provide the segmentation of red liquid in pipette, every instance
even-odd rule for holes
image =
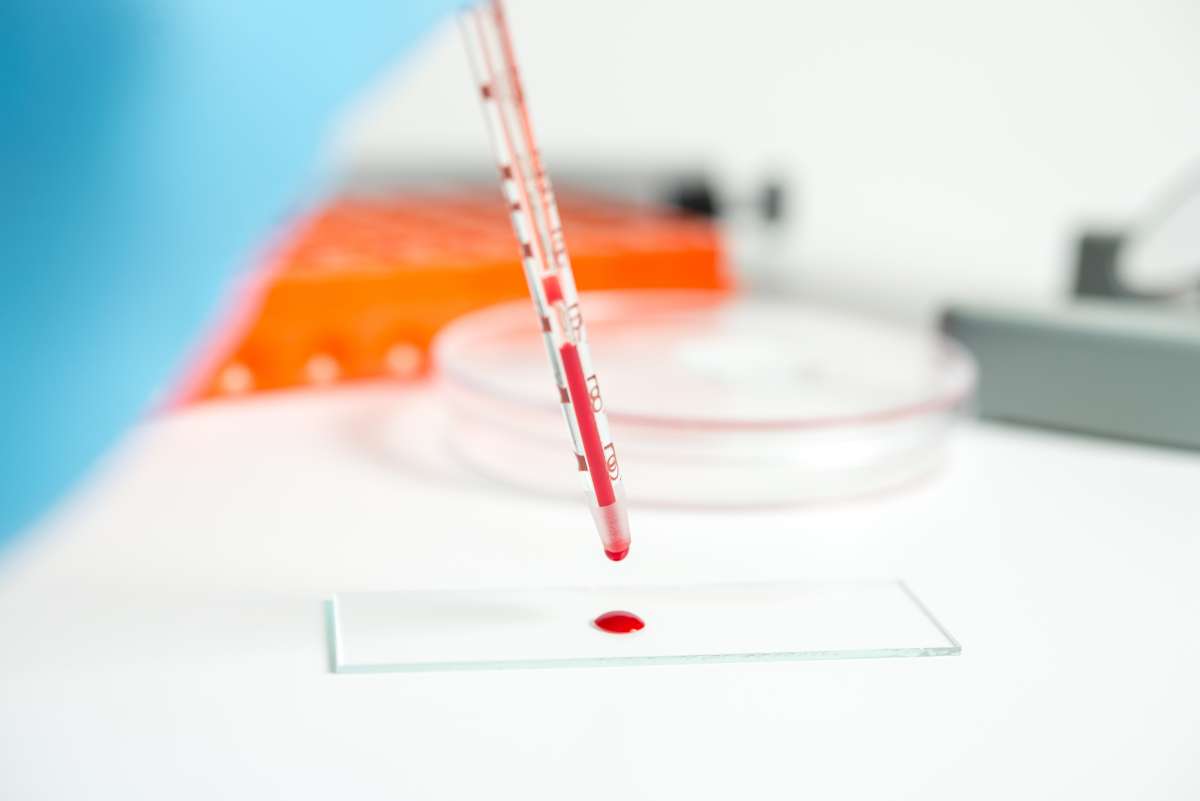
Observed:
[[[608,633],[617,634],[628,634],[643,629],[645,625],[644,621],[634,613],[621,610],[614,610],[600,615],[593,621],[593,625],[597,628]]]

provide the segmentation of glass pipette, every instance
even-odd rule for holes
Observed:
[[[619,463],[604,410],[604,401],[588,348],[587,338],[555,199],[539,155],[516,62],[511,36],[501,0],[486,0],[463,10],[458,20],[472,70],[478,84],[489,135],[500,171],[502,188],[521,253],[521,261],[557,384],[557,394],[572,438],[576,466],[588,490],[589,505],[607,557],[617,562],[629,552],[630,533]]]

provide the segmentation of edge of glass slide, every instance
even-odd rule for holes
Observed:
[[[877,580],[852,582],[823,581],[805,582],[730,582],[705,585],[709,587],[764,586],[775,584],[806,584],[824,586],[837,584],[896,585],[924,618],[945,639],[946,645],[906,647],[722,653],[622,656],[473,660],[431,662],[396,662],[353,664],[345,663],[339,616],[338,593],[323,601],[329,672],[337,674],[418,673],[491,670],[544,669],[666,665],[747,663],[956,656],[961,655],[962,645],[903,580]],[[594,589],[622,589],[615,587]]]

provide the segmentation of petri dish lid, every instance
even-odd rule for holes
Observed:
[[[964,350],[940,335],[819,306],[689,289],[588,293],[581,298],[591,349],[631,500],[703,506],[792,503],[873,492],[924,474],[938,461],[950,419],[973,391],[976,368]],[[578,491],[578,484],[558,485],[570,448],[538,324],[528,301],[488,308],[452,322],[434,342],[434,359],[449,396],[455,449],[467,462],[500,479],[541,491]]]

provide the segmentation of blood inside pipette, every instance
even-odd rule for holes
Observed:
[[[602,509],[615,503],[615,495],[605,461],[604,451],[593,412],[581,361],[577,347],[569,342],[562,345],[559,350],[568,386],[570,397],[583,447],[589,473],[595,493],[597,503]]]
[[[619,561],[625,558],[629,550],[629,535],[621,508],[617,503],[604,449],[593,412],[592,403],[578,350],[573,343],[565,343],[559,349],[568,386],[570,398],[584,450],[586,465],[594,489],[596,506],[594,512],[601,527],[605,553],[610,560]]]

